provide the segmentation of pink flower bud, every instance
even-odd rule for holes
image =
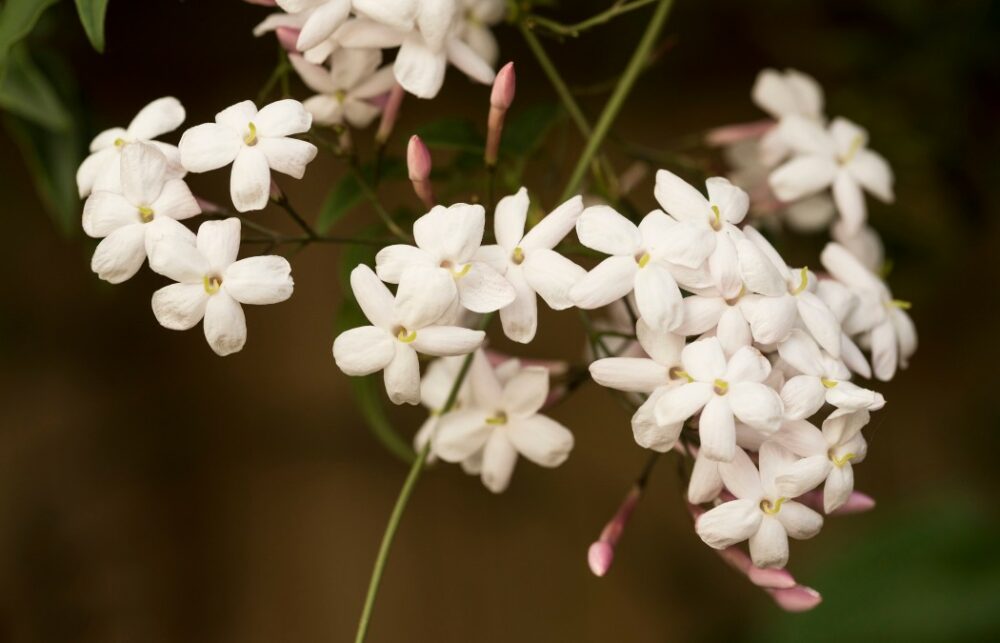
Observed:
[[[432,162],[429,150],[419,137],[415,135],[410,138],[407,149],[407,160],[408,172],[414,191],[425,206],[429,209],[434,207],[435,203],[432,184],[429,177],[432,169]]]
[[[633,485],[613,517],[606,525],[602,531],[598,540],[591,545],[588,551],[588,563],[592,572],[599,577],[607,573],[614,558],[614,550],[623,533],[626,526],[642,495],[642,489],[638,483]]]
[[[706,143],[711,146],[724,146],[750,139],[761,137],[777,124],[772,120],[762,120],[754,122],[722,126],[708,131],[705,138]]]
[[[614,548],[609,543],[600,541],[592,543],[588,551],[588,562],[590,569],[595,576],[602,577],[607,573],[613,561],[614,555]]]
[[[384,145],[388,140],[393,130],[399,115],[401,104],[406,91],[397,82],[390,91],[382,115],[379,127],[375,137],[375,140],[378,145]]]
[[[874,508],[877,502],[871,497],[861,492],[854,491],[850,495],[846,502],[832,513],[836,515],[842,515],[866,512]]]
[[[270,185],[270,197],[272,201],[279,202],[284,199],[284,195],[279,185],[272,179]]]
[[[277,6],[275,0],[243,0],[248,3],[256,5],[273,7]]]
[[[822,601],[821,595],[815,590],[805,586],[799,585],[792,588],[782,589],[772,589],[768,591],[778,606],[787,611],[796,613],[808,611],[819,605]]]
[[[747,571],[747,577],[753,584],[766,589],[788,589],[796,586],[796,582],[793,576],[785,569],[768,569],[756,567],[751,565]]]
[[[289,27],[277,27],[275,31],[279,43],[287,52],[294,53],[298,53],[297,42],[300,34],[300,30]]]
[[[197,197],[195,199],[200,209],[202,214],[207,214],[207,215],[224,213],[226,211],[216,203]]]
[[[498,73],[494,81],[490,99],[491,105],[488,118],[488,127],[487,140],[484,158],[486,165],[491,168],[495,166],[497,162],[502,132],[506,113],[512,103],[515,93],[515,75],[513,62],[509,62]]]

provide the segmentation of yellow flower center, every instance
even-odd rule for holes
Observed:
[[[640,268],[644,268],[649,262],[651,258],[650,254],[647,252],[645,252],[635,260]]]
[[[837,386],[839,382],[838,381],[825,378],[821,378],[821,382],[824,387],[828,389],[831,389]]]
[[[715,393],[719,395],[724,395],[728,393],[729,385],[727,381],[720,379],[714,379],[714,389]]]
[[[849,462],[857,457],[855,453],[848,453],[840,457],[836,456],[831,452],[828,457],[837,468],[841,468]]]
[[[417,337],[416,331],[410,331],[405,328],[401,328],[397,331],[396,337],[400,342],[408,344],[413,342]]]
[[[713,229],[720,230],[722,226],[721,212],[718,206],[714,204],[710,206],[712,211],[714,214],[714,219],[710,222]]]
[[[763,512],[769,515],[775,515],[779,513],[783,504],[788,498],[780,497],[772,504],[769,500],[765,499],[760,502],[760,507]]]
[[[904,310],[908,310],[912,308],[912,303],[905,300],[894,299],[889,302],[889,306],[899,309]]]
[[[344,89],[340,89],[335,91],[334,96],[337,101],[342,104],[346,99],[347,93]]]
[[[515,265],[519,265],[523,263],[525,256],[523,249],[519,246],[514,248],[511,256],[511,260]]]
[[[119,148],[125,145],[126,141],[122,138],[121,139],[120,137],[115,139],[114,144],[115,147],[119,147]]]
[[[673,379],[685,379],[689,383],[694,381],[692,377],[684,370],[679,367],[672,367],[668,372],[669,377]]]
[[[440,267],[444,268],[450,271],[454,279],[458,280],[467,275],[471,269],[471,263],[467,263],[458,268],[450,261],[445,261],[441,262]]]
[[[498,411],[495,415],[486,419],[486,424],[494,426],[499,426],[507,424],[508,420],[506,413],[502,411]]]
[[[257,142],[257,128],[253,122],[249,122],[248,127],[248,134],[244,138],[244,143],[249,146],[254,146]]]
[[[152,221],[154,217],[154,212],[151,207],[145,206],[140,206],[138,209],[141,219],[143,223],[148,223]]]
[[[203,286],[206,293],[210,295],[214,295],[220,290],[222,282],[221,278],[207,275],[203,277]]]
[[[857,153],[862,147],[864,143],[864,137],[858,133],[852,140],[846,153],[841,159],[841,163],[844,164],[851,162]]]
[[[800,270],[800,284],[790,291],[792,295],[798,295],[804,291],[805,291],[808,286],[808,268],[807,266]]]

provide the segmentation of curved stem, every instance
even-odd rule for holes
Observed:
[[[619,82],[604,109],[564,191],[561,201],[568,199],[577,189],[591,161],[603,142],[640,73],[672,7],[672,0],[660,0],[641,39]]]
[[[583,31],[598,25],[603,24],[618,16],[651,4],[657,0],[634,0],[630,3],[619,0],[608,9],[587,19],[572,25],[565,25],[543,17],[532,14],[527,18],[550,32],[561,35],[576,37]]]

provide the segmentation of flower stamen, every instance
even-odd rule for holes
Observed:
[[[417,337],[416,331],[410,331],[405,328],[401,327],[397,333],[396,338],[403,343],[409,344],[413,342]]]
[[[147,206],[140,206],[138,209],[141,219],[143,223],[148,223],[152,221],[154,217],[154,213],[153,209]]]
[[[772,504],[769,500],[765,499],[760,502],[760,507],[763,512],[769,515],[775,515],[779,513],[782,505],[788,498],[780,497]]]
[[[841,164],[846,164],[852,161],[855,156],[864,144],[864,137],[858,133],[852,140],[846,153],[841,160]]]
[[[840,457],[835,456],[831,453],[829,457],[831,461],[837,468],[841,468],[849,462],[857,457],[855,453],[848,453]]]
[[[912,303],[908,301],[898,299],[894,299],[889,302],[889,306],[899,309],[904,310],[908,310],[912,308]]]
[[[222,282],[221,278],[207,275],[203,277],[203,286],[206,293],[210,295],[214,295],[220,290]]]
[[[710,206],[714,214],[714,219],[711,223],[712,228],[718,231],[722,228],[721,212],[718,206],[714,204]]]
[[[506,413],[502,411],[498,411],[495,415],[486,419],[486,424],[493,426],[499,426],[507,424],[508,420]]]
[[[808,286],[808,267],[804,266],[800,271],[800,284],[791,291],[791,295],[798,295],[804,291],[805,291]]]
[[[257,128],[253,122],[249,122],[248,125],[249,132],[244,138],[244,143],[249,146],[254,146],[257,142]]]
[[[645,252],[635,260],[640,268],[644,268],[648,264],[651,259],[649,252]]]
[[[685,379],[689,383],[694,382],[693,378],[684,370],[679,367],[673,367],[669,369],[668,374],[671,379]]]
[[[825,378],[820,379],[822,385],[827,389],[831,389],[837,386],[839,382],[837,380],[833,380]]]
[[[512,251],[511,260],[515,265],[519,265],[523,263],[525,256],[523,249],[519,246]]]
[[[715,379],[713,384],[715,393],[719,395],[724,395],[728,393],[729,385],[727,381],[720,379]]]
[[[114,142],[114,146],[119,148],[124,146],[126,142],[124,139],[119,137],[120,138],[116,138]]]

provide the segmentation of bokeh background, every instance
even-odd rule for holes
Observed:
[[[826,596],[822,607],[806,615],[787,615],[725,566],[693,534],[673,467],[660,466],[605,579],[590,576],[584,554],[647,457],[632,441],[626,416],[607,394],[591,385],[552,413],[575,431],[578,445],[566,465],[552,472],[521,463],[508,492],[495,497],[454,466],[435,466],[421,480],[392,553],[370,634],[370,641],[1000,641],[1000,562],[996,498],[1000,444],[997,380],[998,129],[1000,10],[996,2],[730,0],[678,1],[664,34],[667,45],[628,101],[614,135],[661,149],[715,125],[759,118],[748,93],[759,68],[791,66],[814,74],[827,90],[828,111],[862,122],[897,173],[897,205],[872,207],[872,222],[885,235],[894,266],[890,281],[897,296],[911,300],[922,343],[910,369],[882,388],[889,403],[869,427],[870,453],[858,470],[858,487],[878,498],[877,512],[829,520],[818,539],[793,544],[791,570]],[[244,352],[222,360],[211,353],[199,331],[177,334],[157,326],[148,299],[164,281],[146,270],[122,286],[108,287],[88,270],[93,241],[46,215],[10,129],[0,133],[0,188],[4,237],[0,307],[0,642],[346,641],[353,633],[376,548],[406,467],[368,433],[329,352],[340,293],[337,249],[313,246],[293,256],[296,294],[288,303],[248,311],[250,339]],[[50,10],[37,37],[39,57],[68,71],[61,90],[78,101],[82,136],[128,121],[137,109],[160,95],[174,94],[188,107],[188,125],[210,120],[216,110],[257,93],[276,61],[274,40],[249,35],[267,10],[223,0],[111,0],[106,54],[91,51],[67,1]],[[573,86],[598,85],[622,68],[646,19],[641,11],[569,43],[544,42]],[[485,121],[488,92],[451,71],[441,96],[431,104],[408,98],[391,150],[398,155],[410,130],[442,115]],[[502,57],[518,62],[518,111],[555,98],[514,27],[500,26]],[[531,354],[574,359],[583,344],[572,312],[545,316]],[[282,182],[303,212],[316,212],[343,169],[328,159],[312,165],[302,183]],[[588,16],[609,2],[582,0],[540,10],[567,23]],[[222,200],[227,195],[223,173],[193,178],[198,192]],[[538,172],[534,187],[550,207],[561,187],[561,176]],[[404,410],[393,416],[406,436],[421,421],[421,412]],[[819,238],[791,238],[802,262],[820,247]],[[395,183],[385,198],[415,207],[407,186]],[[587,113],[595,116],[605,96],[582,96]],[[270,226],[287,226],[281,211],[259,214]],[[372,220],[372,212],[359,207],[347,228]],[[564,123],[556,133],[578,146],[574,131]],[[652,205],[648,181],[636,201]]]

